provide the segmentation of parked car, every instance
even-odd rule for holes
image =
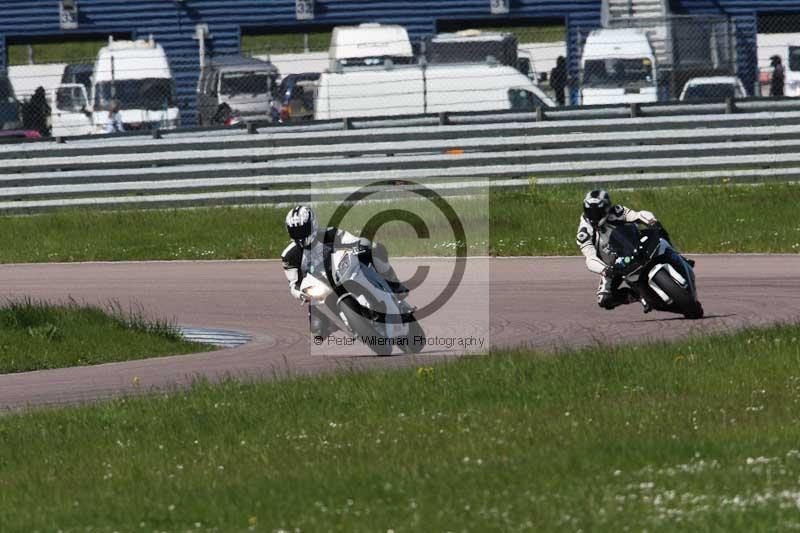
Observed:
[[[90,63],[77,63],[75,64],[68,64],[65,68],[61,80],[61,84],[81,84],[84,86],[87,96],[91,91],[91,82],[93,71],[93,65]]]
[[[30,139],[41,138],[41,134],[37,131],[31,130],[0,130],[0,142],[9,139],[9,140],[24,139]]]
[[[728,98],[741,98],[747,95],[745,89],[739,78],[735,76],[716,76],[714,77],[699,77],[693,78],[686,82],[679,99],[682,101],[723,101]]]
[[[320,73],[301,73],[287,75],[281,82],[271,103],[271,112],[272,120],[276,122],[285,122],[307,120],[313,119],[314,113],[314,100],[316,93],[317,84],[320,78]]]
[[[201,72],[198,85],[198,121],[200,125],[222,124],[222,116],[228,113],[243,118],[270,117],[270,103],[277,88],[278,69],[268,61],[236,55],[212,58]]]

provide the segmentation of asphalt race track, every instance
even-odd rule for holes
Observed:
[[[119,394],[169,389],[187,384],[201,375],[214,380],[226,376],[273,378],[341,369],[416,365],[464,354],[465,348],[443,344],[429,347],[418,356],[375,357],[363,346],[313,345],[308,335],[306,310],[290,298],[279,261],[207,261],[199,262],[169,262],[0,265],[0,292],[7,297],[27,296],[54,301],[72,299],[101,304],[117,299],[123,306],[140,305],[151,316],[175,319],[178,324],[195,328],[215,328],[251,334],[253,341],[237,348],[199,354],[0,376],[0,409],[87,401]],[[680,337],[706,332],[800,319],[800,255],[697,256],[697,282],[707,318],[696,322],[657,312],[645,315],[637,304],[606,312],[595,304],[596,277],[586,271],[581,258],[544,258],[470,259],[460,286],[440,310],[422,321],[426,334],[436,339],[479,338],[486,344],[472,346],[466,351],[481,352],[487,348],[526,345],[549,350],[595,343],[623,343]],[[422,288],[412,294],[411,301],[422,308],[449,284],[452,260],[397,260],[399,274],[410,277],[420,262],[433,266]]]

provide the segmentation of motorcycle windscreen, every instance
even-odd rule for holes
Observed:
[[[636,224],[625,224],[614,229],[609,236],[609,247],[615,259],[621,257],[630,257],[635,255],[639,240],[639,232]]]

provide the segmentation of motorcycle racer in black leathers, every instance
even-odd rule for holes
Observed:
[[[649,211],[636,211],[621,205],[612,205],[609,193],[604,190],[597,189],[586,194],[583,204],[583,213],[580,219],[576,241],[582,253],[585,257],[587,269],[602,276],[597,291],[597,304],[604,309],[612,309],[618,306],[638,301],[638,297],[631,289],[620,287],[623,278],[614,272],[614,267],[603,262],[598,253],[598,232],[623,223],[639,222],[650,225],[655,225],[658,221],[653,213]],[[649,306],[642,300],[645,313],[650,311]],[[668,235],[662,230],[665,237],[669,240]]]

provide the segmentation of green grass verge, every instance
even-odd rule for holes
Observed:
[[[69,63],[84,62],[93,63],[100,49],[109,43],[106,39],[90,41],[53,43],[41,43],[32,45],[35,63]],[[28,45],[9,45],[7,49],[9,66],[29,64]]]
[[[645,209],[654,212],[666,227],[677,246],[686,252],[705,253],[800,253],[800,222],[793,213],[800,202],[800,186],[790,183],[755,185],[691,185],[661,188],[646,187],[630,190],[610,191],[613,201],[638,210]],[[575,243],[583,196],[588,188],[566,187],[538,187],[525,194],[515,193],[497,193],[492,200],[492,250],[499,255],[571,255],[579,253]]]
[[[274,54],[295,53],[303,53],[305,50],[305,38],[303,33],[281,33],[283,34],[259,35],[250,35],[246,34],[241,36],[241,51],[256,54],[270,53]],[[332,32],[330,31],[308,32],[308,43],[310,52],[317,52],[328,51],[330,44]]]
[[[546,26],[498,26],[480,27],[481,31],[488,32],[495,32],[512,33],[517,37],[517,42],[521,44],[530,43],[560,42],[565,41],[565,27],[562,25],[548,25]]]
[[[116,304],[112,304],[106,309],[70,302],[62,304],[53,304],[29,300],[18,300],[4,302],[0,307],[0,373],[8,373],[96,364],[160,356],[207,351],[210,347],[206,345],[185,341],[173,324],[163,321],[146,319],[140,311],[125,312]]]
[[[800,474],[800,326],[785,326],[677,343],[591,349],[560,354],[502,353],[416,369],[327,376],[261,384],[198,385],[192,391],[0,417],[0,520],[5,530],[125,531],[146,530],[374,531],[615,531],[786,531],[799,526],[797,478]]]
[[[241,40],[241,50],[250,53],[271,53],[275,54],[288,53],[301,53],[305,51],[304,33],[281,33],[280,34],[242,35]],[[563,25],[548,25],[546,26],[501,26],[479,27],[483,32],[502,32],[515,34],[519,43],[561,42],[565,40],[565,29]],[[311,52],[317,52],[328,51],[330,44],[332,32],[328,31],[308,32],[308,47]]]
[[[286,210],[269,207],[221,208],[145,211],[128,210],[120,211],[68,210],[33,216],[0,216],[0,231],[5,237],[4,246],[0,248],[0,263],[104,260],[277,258],[288,242],[283,222]],[[789,184],[771,184],[762,186],[730,185],[654,188],[612,192],[614,200],[637,209],[651,209],[662,221],[679,247],[686,252],[800,252],[800,224],[797,220],[796,207],[800,202],[800,186]],[[478,200],[454,199],[450,201],[467,226],[477,229],[477,237],[470,242],[478,253],[491,252],[498,255],[574,255],[579,253],[574,241],[585,188],[572,187],[539,187],[527,192],[495,193],[488,204]],[[405,223],[388,224],[378,236],[389,245],[392,255],[409,254],[440,255],[452,253],[452,235],[445,221],[433,222],[431,238],[422,240],[412,237]],[[386,209],[387,204],[375,204],[354,210],[357,217],[348,228],[357,230],[375,212]],[[412,210],[435,217],[437,209],[427,204]]]
[[[90,40],[32,44],[35,63],[45,63],[62,62],[66,63],[85,62],[94,62],[99,50],[107,44],[107,40]],[[279,33],[281,34],[241,35],[241,50],[246,53],[261,54],[301,53],[305,51],[304,33]],[[514,33],[520,43],[554,42],[564,40],[564,27],[560,25],[551,26],[528,26],[484,27],[482,31],[497,31]],[[308,33],[308,47],[311,52],[328,51],[330,43],[332,31],[316,31]],[[28,46],[23,44],[12,44],[7,47],[9,66],[29,64]]]

